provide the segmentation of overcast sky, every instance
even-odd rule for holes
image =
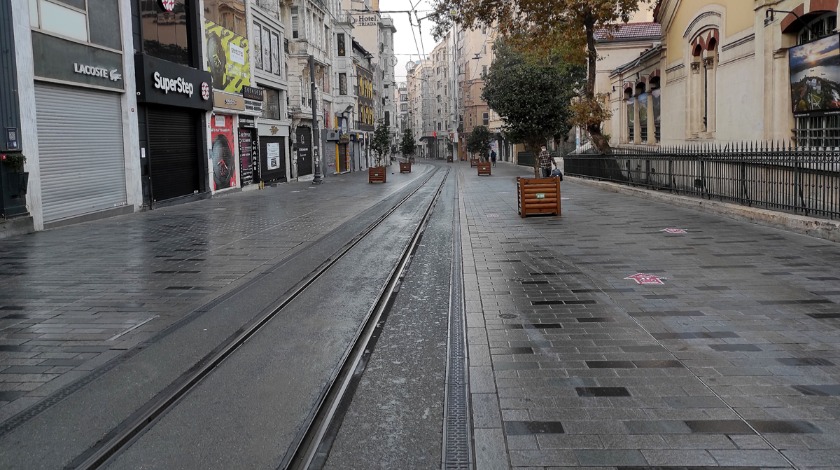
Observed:
[[[422,19],[431,12],[432,4],[431,0],[380,0],[380,9],[384,15],[388,15],[393,19],[397,31],[395,37],[395,52],[398,62],[395,68],[395,77],[397,82],[404,82],[406,75],[406,63],[411,60],[417,62],[423,53],[427,54],[436,46],[430,31],[434,25],[429,19]],[[419,31],[414,14],[412,14],[413,28],[409,20],[409,14],[404,12],[387,13],[391,11],[410,11],[413,5],[416,9],[417,14],[421,20]]]

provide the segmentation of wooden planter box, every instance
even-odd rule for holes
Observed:
[[[453,162],[453,158],[452,156],[448,156],[446,160],[448,162]]]
[[[411,171],[411,163],[410,161],[408,162],[400,162],[399,165],[399,169],[400,173],[410,173]]]
[[[523,218],[529,215],[561,215],[561,202],[560,181],[560,177],[552,177],[548,178],[517,178],[517,188],[519,215]]]
[[[477,165],[477,172],[478,176],[486,175],[489,176],[491,175],[491,163],[489,162],[479,162]]]
[[[472,167],[476,167],[479,163],[480,162],[479,159],[470,158],[470,166]]]
[[[386,183],[386,173],[387,167],[382,166],[378,167],[369,167],[369,183]]]

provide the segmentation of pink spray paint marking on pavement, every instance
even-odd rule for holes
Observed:
[[[640,273],[635,274],[624,278],[625,279],[630,279],[634,280],[637,284],[642,285],[664,285],[663,278],[652,274]]]

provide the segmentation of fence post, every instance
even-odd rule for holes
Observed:
[[[800,154],[800,152],[805,150],[795,149],[793,153],[794,155],[795,180],[794,187],[794,199],[795,201],[794,212],[797,212],[797,206],[801,203],[802,210],[807,217],[809,214],[809,210],[805,202],[804,197],[802,168]]]

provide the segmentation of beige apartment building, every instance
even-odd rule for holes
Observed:
[[[661,42],[655,41],[637,57],[613,69],[607,85],[601,83],[598,89],[614,113],[605,127],[613,145],[648,144],[723,143],[741,141],[774,141],[814,147],[840,146],[840,46],[836,29],[838,0],[749,0],[727,1],[693,0],[660,0],[654,11],[655,21],[661,25]]]

